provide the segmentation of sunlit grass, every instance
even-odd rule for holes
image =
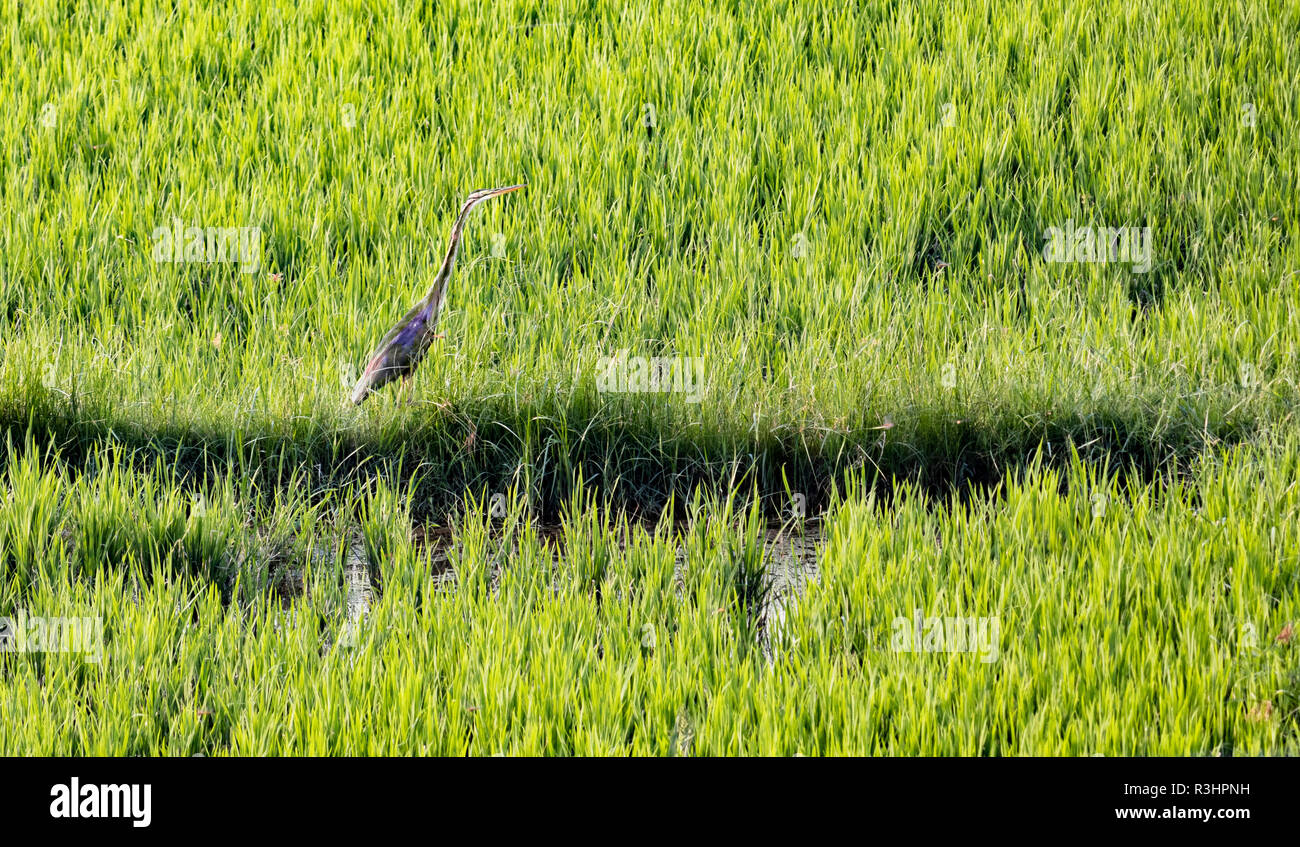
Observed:
[[[1113,3],[1069,11],[992,2],[836,6],[680,4],[302,4],[198,3],[176,12],[132,1],[78,7],[50,2],[4,8],[0,113],[0,614],[103,617],[105,655],[0,654],[0,753],[1296,753],[1298,662],[1283,627],[1296,619],[1300,257],[1293,239],[1300,188],[1300,79],[1292,46],[1300,12],[1286,3]],[[368,351],[431,281],[457,207],[471,189],[523,182],[529,187],[475,213],[433,351],[418,373],[413,406],[380,394],[358,410],[344,402]],[[1045,262],[1044,233],[1069,222],[1152,228],[1152,268]],[[818,574],[774,606],[765,525],[798,497],[823,521]],[[617,352],[705,359],[705,395],[598,393],[597,360]],[[892,622],[915,613],[999,619],[998,659],[889,650]],[[261,230],[260,265],[155,262],[153,231],[174,223]],[[447,550],[420,541],[430,520]]]
[[[346,468],[348,458],[423,460],[442,470],[422,496],[454,503],[463,487],[525,476],[551,506],[566,498],[574,471],[629,498],[662,502],[673,480],[723,482],[737,460],[774,485],[784,463],[801,488],[820,490],[850,465],[945,480],[992,477],[1048,442],[1151,466],[1279,425],[1298,401],[1296,257],[1298,74],[1288,46],[1297,11],[1243,3],[1189,10],[1119,2],[1083,15],[982,4],[854,11],[587,6],[542,10],[519,4],[444,6],[428,14],[369,4],[309,4],[275,24],[239,3],[190,8],[182,25],[147,5],[105,5],[60,22],[63,6],[23,7],[11,31],[15,68],[0,81],[0,345],[0,421],[24,434],[31,419],[56,440],[197,443],[234,465],[239,444],[270,450],[250,460]],[[342,401],[372,345],[429,283],[458,203],[471,188],[522,181],[530,188],[482,210],[471,224],[439,344],[417,376],[417,406],[397,409],[385,396],[354,412]],[[1067,221],[1152,227],[1153,269],[1043,262],[1044,232]],[[623,348],[634,354],[705,357],[706,396],[597,394],[596,361]],[[233,264],[157,264],[152,231],[179,218],[187,225],[261,227],[262,268],[248,275]]]
[[[103,617],[106,644],[98,664],[74,653],[15,653],[0,655],[0,709],[9,753],[183,754],[370,753],[618,753],[1235,754],[1296,752],[1300,704],[1294,642],[1278,636],[1299,616],[1297,453],[1242,448],[1201,461],[1191,479],[1168,486],[1096,478],[1076,460],[1065,474],[1033,465],[993,496],[939,503],[905,487],[887,510],[856,494],[830,511],[817,577],[775,617],[764,601],[771,554],[756,513],[706,498],[695,501],[689,530],[628,524],[579,502],[558,538],[545,537],[517,501],[501,519],[469,500],[457,521],[446,567],[434,567],[433,549],[411,541],[411,526],[392,491],[351,492],[323,511],[294,495],[262,508],[233,503],[181,510],[180,524],[139,518],[170,498],[114,461],[95,498],[69,497],[52,521],[78,540],[46,550],[41,578],[7,581],[5,602],[32,615]],[[893,640],[897,620],[922,615],[997,618],[996,639],[985,652],[899,652]],[[70,484],[53,464],[39,474],[14,461],[0,515],[0,546],[9,574],[23,574],[20,526],[53,488]],[[367,610],[350,622],[343,550],[362,533],[374,587]],[[233,584],[257,585],[266,561],[282,571],[301,569],[303,590],[231,591]],[[103,537],[130,540],[131,550],[89,576],[81,563],[105,554]],[[264,526],[290,527],[298,555],[273,555]],[[193,568],[198,561],[237,563],[219,576]]]

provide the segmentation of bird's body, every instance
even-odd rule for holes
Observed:
[[[364,401],[368,394],[399,378],[409,378],[426,354],[434,339],[434,334],[423,302],[413,307],[394,328],[386,334],[371,357],[351,396],[352,403],[358,404]]]
[[[424,299],[411,308],[406,314],[384,337],[372,355],[351,396],[352,403],[359,404],[372,392],[398,378],[408,380],[427,353],[436,335],[435,330],[457,254],[465,223],[470,212],[482,201],[524,187],[517,185],[508,187],[475,191],[469,195],[453,226],[448,251],[439,272]]]

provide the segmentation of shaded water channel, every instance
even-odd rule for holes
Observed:
[[[782,620],[789,603],[816,574],[823,539],[821,521],[810,521],[799,527],[771,525],[763,529],[763,560],[767,589],[760,617],[771,624]],[[377,594],[364,545],[358,533],[350,538],[343,566],[346,606],[346,622],[338,640],[343,641],[363,625]],[[460,541],[452,528],[439,526],[422,526],[415,529],[413,537],[417,547],[426,553],[437,581],[451,586],[456,578],[451,559]],[[287,605],[305,592],[305,575],[300,568],[285,571],[279,583],[282,602]],[[558,563],[565,555],[566,540],[563,526],[548,525],[536,528]],[[679,587],[683,585],[688,553],[684,539],[690,525],[682,523],[672,535],[676,539],[677,579]],[[322,545],[313,552],[313,562],[326,566],[335,559],[336,550]],[[508,552],[496,565],[498,572],[510,562]],[[620,533],[620,549],[626,546],[626,538]]]

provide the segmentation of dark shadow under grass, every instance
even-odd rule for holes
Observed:
[[[976,422],[929,412],[876,427],[835,431],[782,428],[764,433],[678,429],[575,407],[562,414],[490,400],[448,408],[416,406],[403,416],[342,426],[317,417],[284,421],[253,413],[232,427],[167,421],[149,425],[73,407],[53,396],[26,406],[0,405],[0,428],[14,445],[36,444],[55,448],[67,468],[82,469],[105,443],[128,449],[142,466],[159,461],[178,471],[181,486],[195,488],[235,472],[262,494],[305,484],[315,494],[377,478],[412,493],[413,518],[427,521],[454,507],[466,495],[519,491],[542,520],[556,520],[579,484],[620,510],[656,517],[668,502],[685,503],[696,492],[757,491],[773,519],[820,512],[849,473],[871,479],[879,497],[888,498],[894,486],[905,481],[936,497],[992,487],[1036,458],[1049,466],[1063,466],[1074,453],[1096,472],[1146,481],[1182,472],[1207,448],[1236,444],[1260,436],[1261,425],[1248,418],[1211,414],[1208,409],[1189,405],[1155,432],[1149,415],[1103,407],[1027,415],[1009,412]]]

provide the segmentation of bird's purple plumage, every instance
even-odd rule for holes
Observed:
[[[361,403],[370,392],[400,376],[409,376],[424,356],[432,339],[430,321],[436,320],[457,253],[459,243],[468,212],[485,199],[521,189],[523,184],[500,188],[477,191],[471,193],[454,223],[449,246],[442,268],[424,301],[409,313],[407,318],[390,332],[390,336],[373,355],[351,396],[353,403]]]

